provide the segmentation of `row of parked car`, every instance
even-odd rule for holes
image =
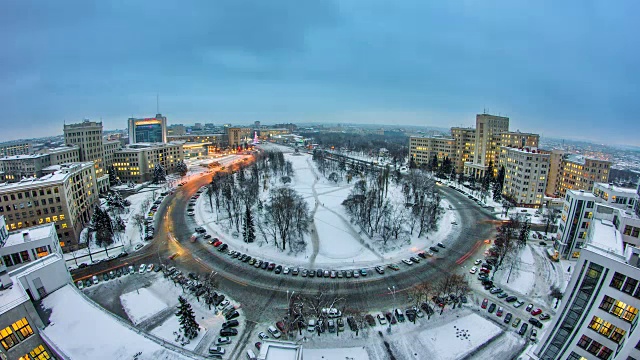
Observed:
[[[89,287],[93,285],[97,285],[100,281],[100,277],[104,282],[118,278],[124,275],[134,274],[137,272],[141,274],[154,271],[157,272],[161,271],[161,267],[154,264],[141,264],[137,270],[133,265],[126,266],[126,265],[116,269],[96,275],[92,276],[92,278],[84,280],[85,281],[80,280],[76,282],[77,287],[81,290],[86,287]]]

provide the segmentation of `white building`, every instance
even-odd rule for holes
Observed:
[[[537,346],[528,353],[532,359],[548,360],[617,359],[640,359],[640,331],[636,331],[638,320],[638,309],[640,302],[640,264],[639,259],[640,249],[630,246],[624,250],[621,234],[609,221],[597,219],[593,221],[590,227],[586,246],[582,249],[580,258],[574,267],[573,274],[565,292],[561,307],[555,320],[547,326],[547,330]]]
[[[20,231],[6,234],[6,237],[0,237],[0,258],[9,271],[46,256],[53,253],[62,254],[62,249],[59,242],[54,224],[51,223],[33,227]],[[4,216],[0,216],[0,225],[6,233],[6,227]]]
[[[519,148],[503,146],[500,148],[499,167],[504,167],[505,171],[505,175],[502,194],[514,200],[517,206],[532,207],[542,207],[549,167],[549,154],[540,151],[536,148]]]
[[[621,187],[606,183],[594,183],[593,190],[594,195],[600,198],[599,202],[604,203],[623,209],[633,210],[638,200],[638,194],[637,189],[627,188]]]
[[[580,255],[580,249],[583,247],[589,227],[593,217],[593,213],[595,209],[596,198],[591,192],[569,190],[566,194],[554,247],[561,257],[567,259],[577,259]]]

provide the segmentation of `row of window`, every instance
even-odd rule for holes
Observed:
[[[583,335],[578,342],[577,346],[584,349],[588,352],[594,355],[600,359],[606,360],[610,359],[614,351],[612,350],[585,335]],[[571,359],[571,357],[568,358]]]
[[[17,359],[20,360],[45,360],[54,359],[46,350],[43,345],[40,345],[35,348],[28,353],[30,354],[26,354],[19,358]]]
[[[617,327],[601,318],[594,316],[589,324],[589,328],[595,331],[617,343],[620,343],[623,339],[626,332],[625,330]]]
[[[32,202],[27,202],[25,207],[25,203],[15,204],[14,203],[12,207],[8,206],[4,207],[0,204],[0,213],[3,212],[17,211],[23,209],[32,207]],[[42,199],[42,206],[47,206],[45,199]],[[55,213],[55,208],[51,207],[50,209],[52,213]],[[34,203],[35,207],[40,206],[36,200]],[[56,198],[56,203],[60,203],[60,198]],[[62,211],[62,207],[58,205],[58,211]],[[47,210],[48,211],[46,207],[44,208],[45,214]],[[37,210],[38,215],[40,215],[40,210]],[[23,216],[26,216],[26,212],[23,212]],[[19,212],[15,215],[19,218]],[[53,201],[50,201],[49,204],[53,204]],[[30,211],[31,215],[34,211]]]
[[[608,312],[630,323],[635,319],[638,313],[638,309],[621,301],[615,299],[605,295],[599,307],[603,310]]]
[[[2,196],[3,201],[7,202],[10,200],[14,200],[39,196],[50,195],[59,193],[59,187],[52,187],[54,188],[49,188],[36,190],[14,193]]]
[[[33,335],[33,331],[26,318],[22,318],[11,325],[1,330],[0,331],[0,342],[6,351],[7,350],[15,346],[25,339],[32,335]]]
[[[628,277],[620,273],[615,272],[610,283],[610,286],[625,293],[633,296],[640,299],[640,287],[638,287],[638,280],[634,279],[635,278]]]
[[[640,228],[628,225],[625,225],[625,227],[623,233],[625,235],[626,235],[638,238],[640,235]]]

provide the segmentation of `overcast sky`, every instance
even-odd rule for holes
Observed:
[[[103,119],[106,129],[125,128],[128,116],[145,117],[156,113],[156,93],[160,93],[160,110],[171,123],[211,122],[215,123],[284,122],[337,122],[441,126],[474,126],[475,114],[484,111],[511,117],[511,128],[551,136],[640,145],[640,61],[638,45],[640,1],[545,0],[529,1],[322,0],[316,1],[295,0],[119,1],[53,1],[6,0],[0,1],[0,123],[4,129],[0,140],[61,134],[63,122],[77,122],[84,118]]]

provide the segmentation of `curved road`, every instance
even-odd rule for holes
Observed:
[[[457,219],[460,229],[458,238],[446,241],[447,249],[442,249],[433,257],[412,266],[400,265],[400,272],[386,268],[384,276],[370,270],[369,276],[356,279],[304,278],[300,276],[277,274],[253,267],[217,251],[206,242],[192,243],[188,241],[196,226],[193,217],[186,217],[186,208],[191,196],[202,186],[210,182],[211,174],[193,179],[170,195],[159,208],[158,213],[165,215],[156,218],[156,234],[151,244],[128,257],[74,271],[74,279],[81,279],[128,263],[161,262],[167,264],[173,263],[184,272],[217,273],[220,288],[240,303],[244,310],[249,323],[271,320],[285,313],[287,294],[293,291],[297,293],[315,294],[321,291],[330,296],[344,298],[346,309],[360,309],[367,311],[391,308],[407,302],[407,290],[417,283],[430,280],[435,281],[443,273],[454,271],[472,261],[481,250],[483,241],[495,237],[495,217],[458,192],[445,186],[438,187],[458,212]],[[168,260],[169,255],[179,254],[174,260]],[[392,294],[388,289],[395,286],[396,293]]]

